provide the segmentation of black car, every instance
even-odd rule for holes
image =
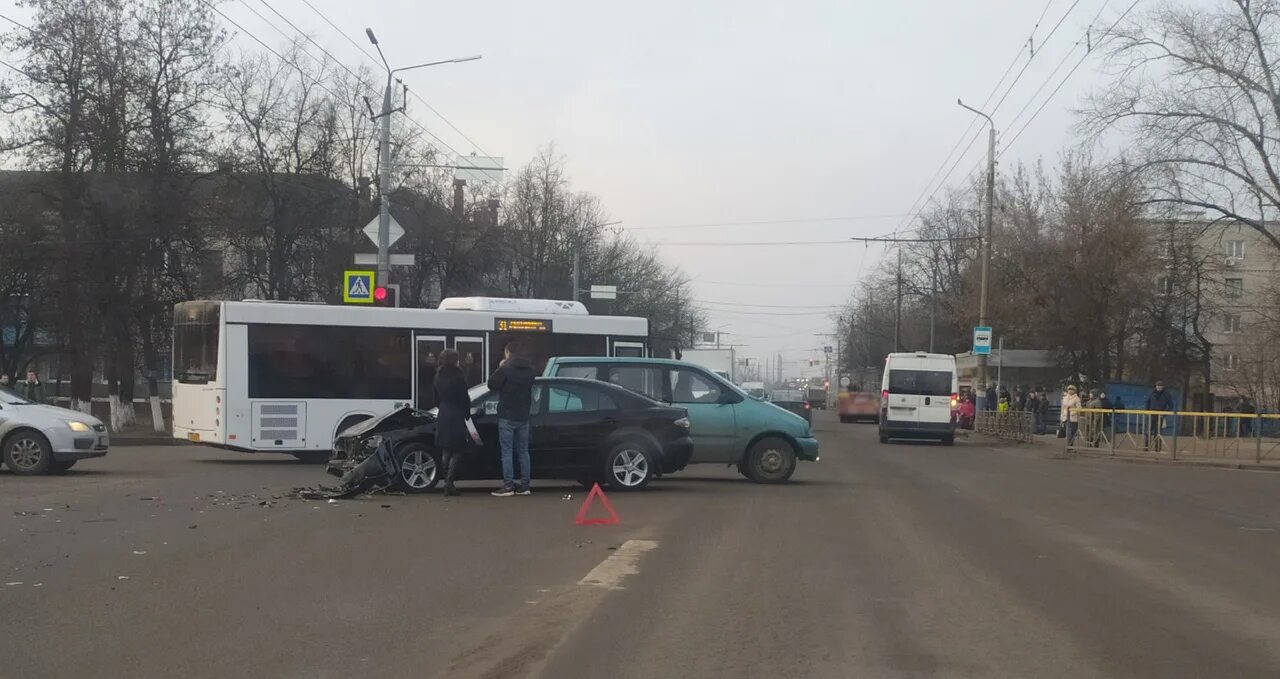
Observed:
[[[796,390],[776,390],[769,395],[769,402],[804,418],[807,422],[811,422],[811,413],[812,407],[804,392]]]
[[[592,380],[569,378],[536,378],[531,417],[530,455],[534,479],[572,479],[587,486],[599,481],[618,491],[643,489],[654,477],[679,471],[687,465],[693,449],[686,409],[661,404],[624,388]],[[400,469],[395,485],[407,492],[424,492],[434,487],[441,477],[440,452],[434,447],[435,413],[405,407],[352,426],[339,434],[328,467],[329,473],[340,477],[369,456],[385,440],[391,443],[391,453]],[[458,473],[459,480],[502,479],[498,439],[497,396],[482,384],[469,390],[474,414],[472,419],[482,444],[469,450]]]

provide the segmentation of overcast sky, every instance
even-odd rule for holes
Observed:
[[[833,331],[828,307],[846,301],[859,277],[873,269],[884,250],[855,244],[780,246],[678,244],[825,241],[886,234],[896,229],[974,117],[954,104],[957,97],[979,106],[1016,58],[1010,79],[1030,63],[995,115],[1003,140],[1011,138],[1085,52],[1081,38],[1100,10],[1095,35],[1131,4],[1128,0],[1049,0],[991,0],[888,2],[653,1],[639,3],[557,0],[497,0],[480,3],[424,3],[417,0],[309,0],[349,36],[364,44],[363,27],[372,26],[393,66],[478,53],[484,60],[408,73],[405,81],[486,152],[517,166],[550,142],[566,157],[575,188],[597,194],[614,218],[694,278],[698,300],[741,353],[759,360],[781,353],[792,376],[829,341],[817,335]],[[1095,52],[1010,147],[1002,162],[1054,158],[1071,139],[1072,110],[1084,92],[1100,83]],[[302,0],[266,0],[340,57],[356,62],[365,58]],[[464,154],[476,148],[412,100],[409,113]],[[223,11],[263,39],[282,39],[238,2],[224,2]],[[984,138],[963,158],[949,182],[955,184],[984,159]],[[270,18],[259,0],[244,0]]]

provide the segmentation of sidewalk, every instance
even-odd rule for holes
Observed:
[[[1036,436],[1032,444],[1021,444],[984,435],[971,433],[972,439],[993,442],[1003,447],[1028,446],[1046,449],[1056,456],[1065,458],[1075,456],[1102,459],[1111,459],[1119,462],[1157,464],[1249,470],[1280,471],[1280,459],[1263,459],[1260,463],[1251,458],[1235,458],[1195,456],[1180,454],[1176,460],[1166,454],[1145,453],[1131,450],[1117,450],[1113,455],[1107,448],[1066,450],[1065,441],[1053,435]]]

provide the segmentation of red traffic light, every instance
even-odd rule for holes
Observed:
[[[375,301],[381,302],[386,300],[388,294],[387,287],[379,286],[375,288],[373,296]]]

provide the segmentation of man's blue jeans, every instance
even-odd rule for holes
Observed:
[[[503,419],[499,419],[498,425],[499,441],[501,452],[501,462],[503,477],[503,484],[505,488],[514,488],[513,453],[518,456],[522,479],[521,487],[526,488],[530,487],[531,477],[529,446],[530,426],[528,421],[515,421]]]

